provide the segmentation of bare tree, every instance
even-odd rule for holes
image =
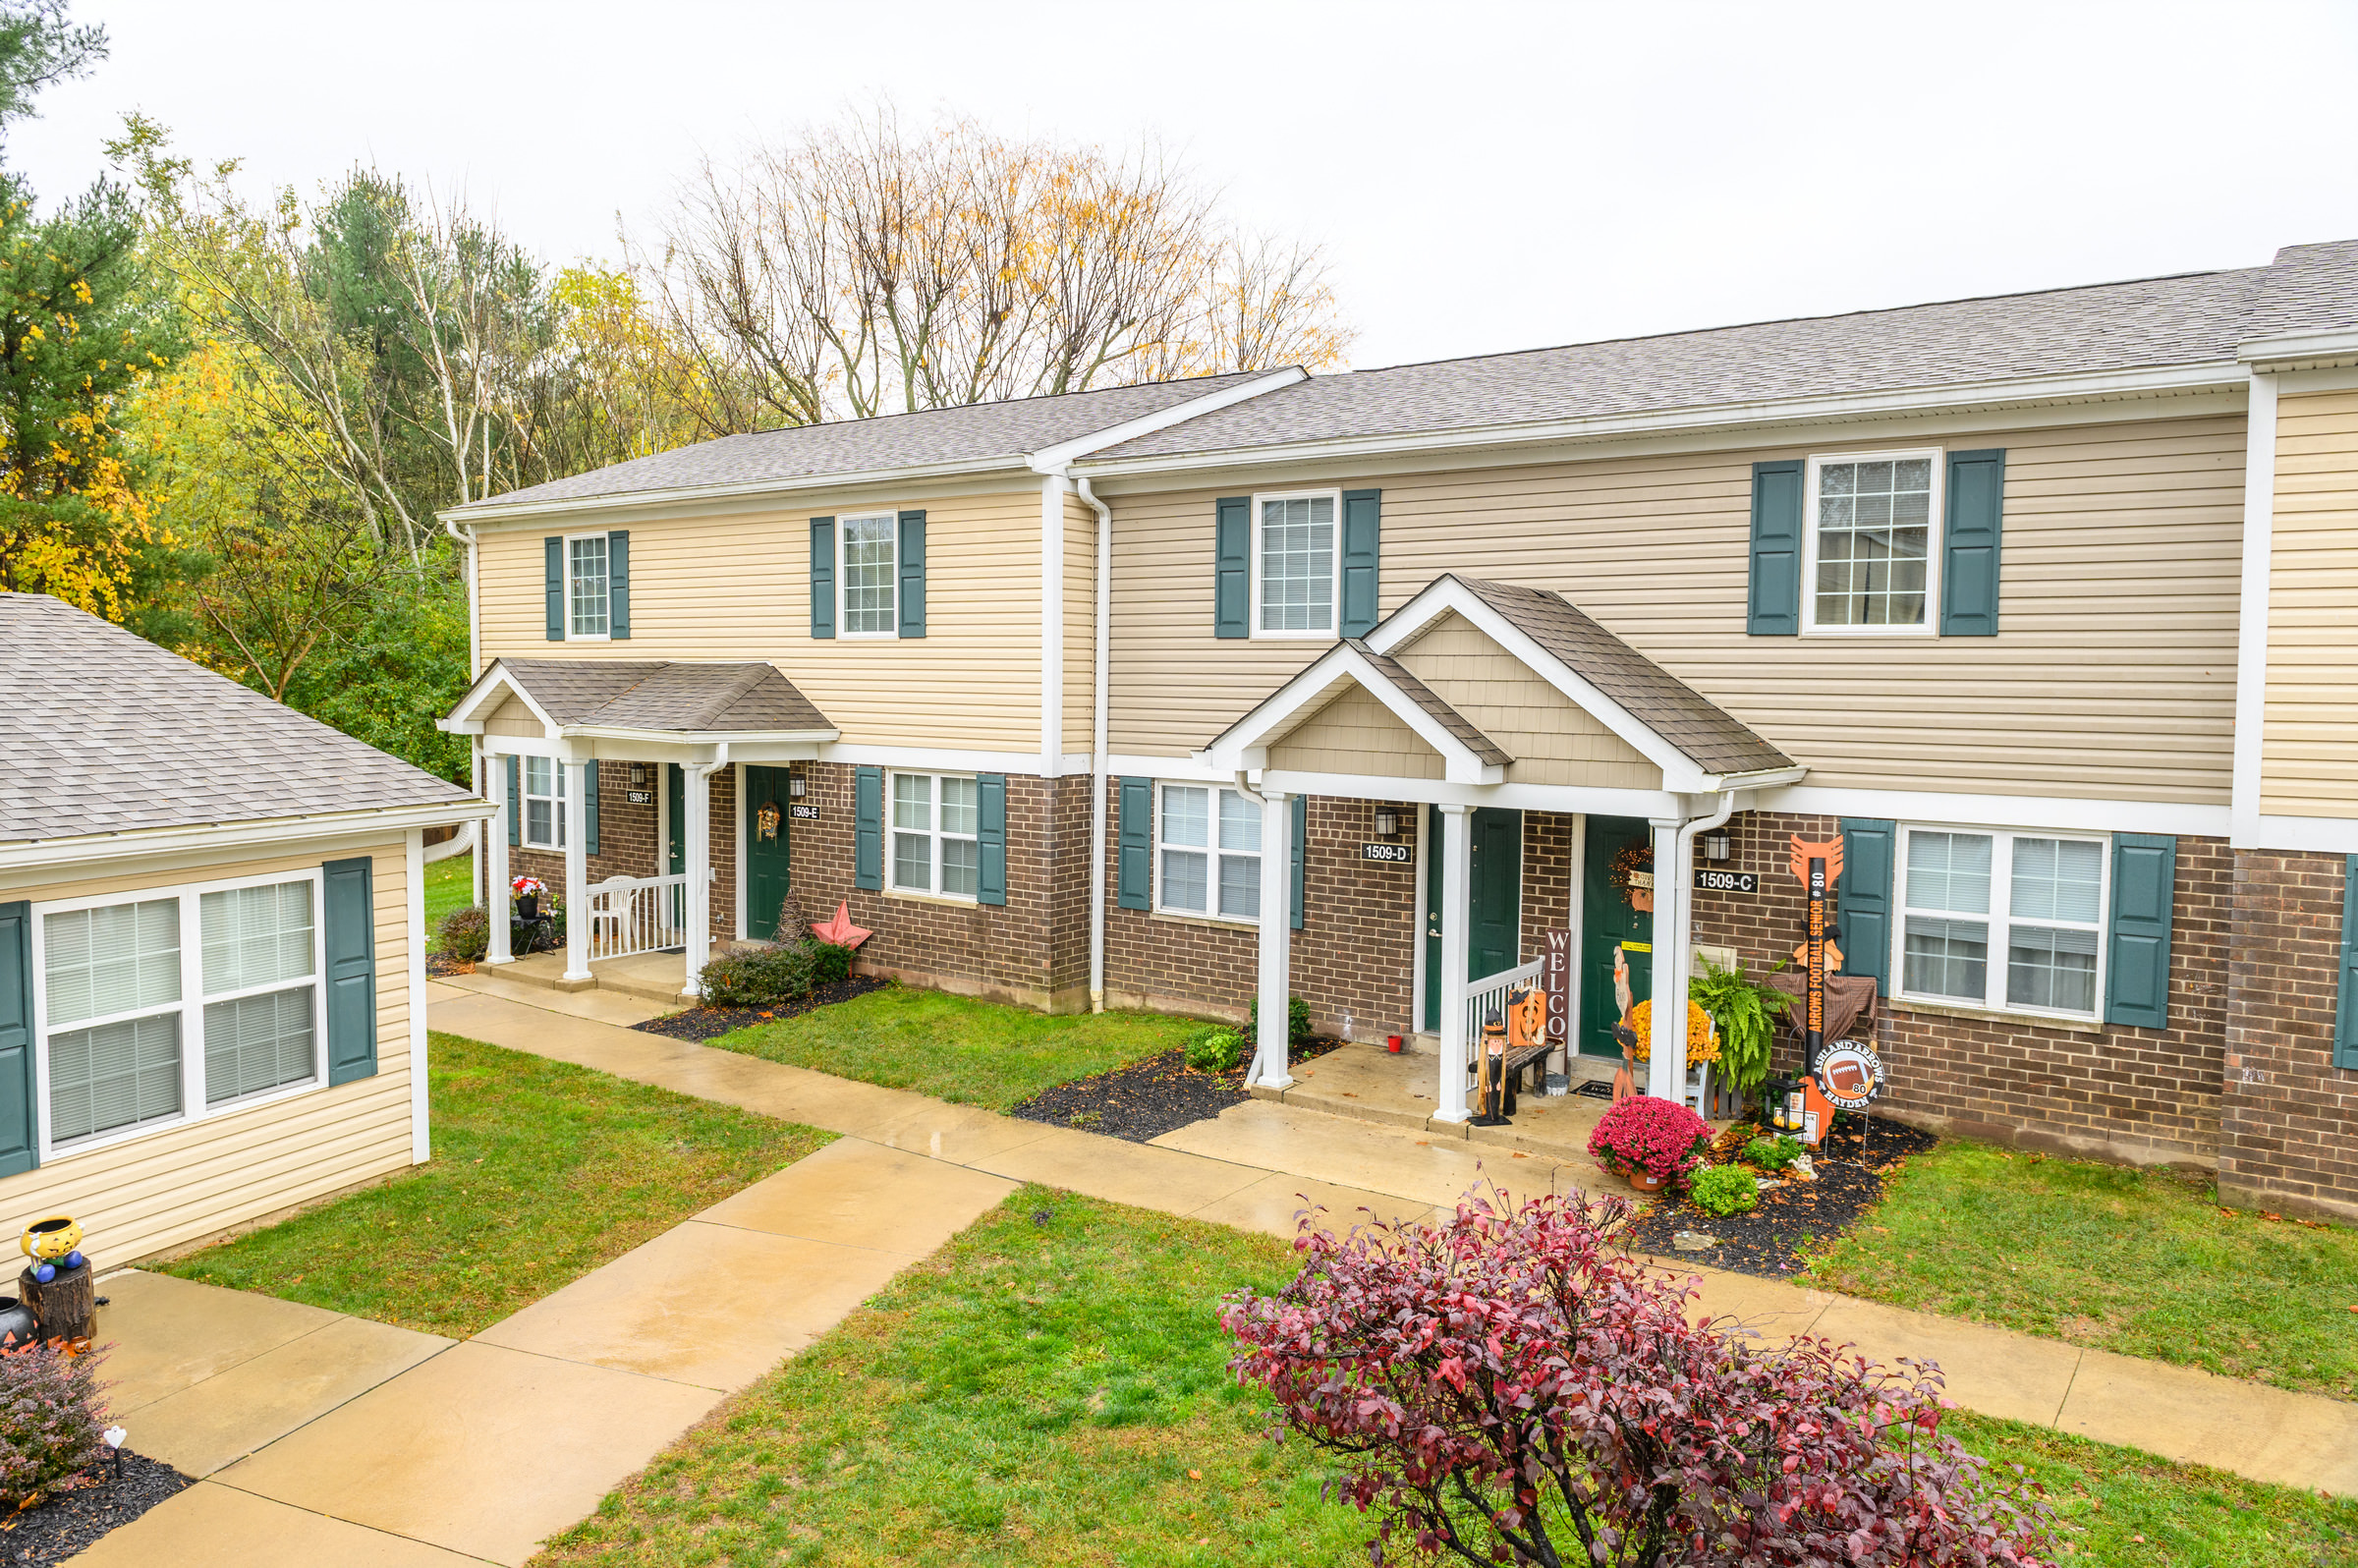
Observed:
[[[1227,370],[1337,364],[1349,341],[1317,249],[1241,235],[1220,221],[1215,198],[1151,147],[1113,155],[1098,148],[1008,140],[961,118],[916,135],[887,107],[758,151],[739,169],[706,162],[662,229],[659,247],[634,253],[667,335],[743,401],[725,416],[739,428],[951,406]]]

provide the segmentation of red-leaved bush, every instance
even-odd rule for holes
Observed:
[[[1711,1129],[1701,1117],[1681,1102],[1640,1093],[1617,1102],[1606,1111],[1593,1131],[1588,1147],[1592,1154],[1624,1167],[1637,1167],[1665,1182],[1681,1183],[1699,1162],[1710,1145]]]
[[[1381,1514],[1371,1560],[1404,1536],[1418,1558],[1525,1565],[1917,1565],[1921,1568],[2048,1564],[2045,1507],[2018,1490],[1988,1484],[1981,1463],[1943,1432],[1937,1370],[1910,1363],[1881,1370],[1815,1336],[1756,1347],[1724,1320],[1690,1324],[1691,1286],[1650,1272],[1607,1241],[1629,1205],[1573,1197],[1515,1204],[1465,1199],[1446,1222],[1364,1227],[1340,1238],[1303,1222],[1300,1275],[1278,1295],[1232,1297],[1222,1322],[1241,1343],[1233,1373],[1275,1394],[1284,1425],[1348,1462],[1342,1493],[1360,1509]]]
[[[0,1349],[0,1505],[21,1506],[60,1480],[96,1462],[104,1453],[105,1404],[96,1379],[97,1353],[73,1354],[55,1341]]]

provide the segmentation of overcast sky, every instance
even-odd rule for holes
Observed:
[[[312,186],[359,160],[467,192],[549,259],[616,255],[615,221],[645,222],[696,163],[888,91],[906,111],[964,110],[996,127],[1123,144],[1151,134],[1180,151],[1249,224],[1306,235],[1325,247],[1366,365],[2266,261],[2280,245],[2358,236],[2358,4],[1903,6],[1153,3],[642,4],[415,0],[371,6],[225,0],[77,0],[75,16],[108,26],[114,54],[91,79],[53,90],[6,150],[47,200],[84,185],[104,167],[98,145],[132,107],[162,120],[199,160],[242,156],[257,181]]]

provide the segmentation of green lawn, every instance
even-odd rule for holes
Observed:
[[[2305,1225],[2218,1207],[2209,1179],[2027,1153],[1953,1140],[1912,1160],[1890,1180],[1881,1207],[1808,1265],[1811,1282],[1836,1291],[2300,1390],[2358,1398],[2358,1231]]]
[[[277,1224],[161,1265],[180,1277],[278,1296],[443,1335],[468,1336],[630,1250],[726,1196],[833,1141],[830,1134],[453,1036],[430,1036],[433,1160]]]
[[[706,1564],[897,1564],[1340,1565],[1366,1562],[1367,1520],[1319,1494],[1333,1469],[1301,1440],[1269,1444],[1265,1399],[1234,1387],[1223,1369],[1230,1350],[1215,1318],[1220,1298],[1243,1283],[1268,1288],[1292,1275],[1290,1252],[1274,1240],[1034,1188],[1022,1191],[793,1360],[727,1403],[534,1560],[539,1568],[584,1564],[671,1568]],[[2024,1465],[2049,1488],[2073,1565],[2202,1564],[2237,1568],[2346,1561],[2358,1535],[2358,1505],[2269,1487],[2034,1428],[1959,1417],[1963,1440],[1995,1462]]]
[[[1095,1074],[1182,1045],[1207,1026],[1199,1021],[1159,1014],[1122,1012],[1055,1015],[935,991],[894,985],[793,1018],[738,1030],[709,1043],[763,1058],[1001,1111],[1048,1087]]]
[[[448,914],[473,902],[473,855],[457,855],[423,867],[424,916],[429,951],[438,949],[440,924]]]

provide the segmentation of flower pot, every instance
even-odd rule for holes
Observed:
[[[1656,1175],[1640,1167],[1633,1166],[1626,1173],[1626,1178],[1634,1189],[1642,1193],[1651,1194],[1661,1192],[1666,1185],[1666,1179]]]
[[[517,919],[529,923],[537,919],[537,895],[522,895],[516,901]]]

